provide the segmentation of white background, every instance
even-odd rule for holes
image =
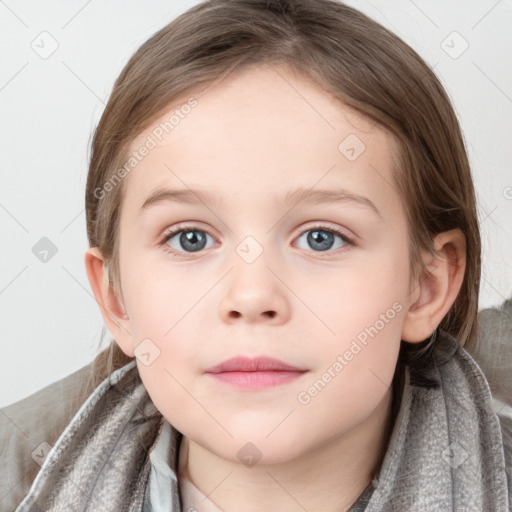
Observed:
[[[97,354],[103,322],[86,276],[83,257],[87,247],[84,200],[89,142],[115,80],[132,53],[157,30],[197,2],[193,1],[56,1],[41,2],[8,0],[0,2],[0,141],[0,233],[2,247],[0,265],[0,407],[20,399],[84,366]],[[512,293],[512,188],[512,105],[511,39],[512,4],[510,0],[435,1],[417,0],[348,1],[392,30],[419,52],[435,70],[449,92],[463,126],[475,180],[483,241],[483,267],[480,308],[498,305]],[[31,251],[42,237],[47,237],[57,246],[57,254],[44,264]],[[31,46],[41,45],[43,36],[49,49],[53,38],[59,46],[49,58],[42,59]],[[467,50],[454,59],[467,43]]]

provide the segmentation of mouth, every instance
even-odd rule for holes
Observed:
[[[259,390],[276,387],[293,381],[299,378],[309,370],[294,366],[274,358],[264,357],[253,358],[243,357],[235,357],[210,368],[204,373],[219,382],[235,387],[241,390]]]

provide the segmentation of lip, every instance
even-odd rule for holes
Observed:
[[[280,360],[266,356],[262,356],[254,358],[239,356],[224,361],[221,363],[205,370],[205,373],[240,372],[280,371],[303,372],[308,370],[290,365]]]
[[[296,367],[274,358],[264,356],[255,358],[243,357],[236,357],[225,361],[206,370],[204,373],[209,375],[216,380],[234,387],[240,390],[261,390],[274,387],[288,383],[298,378],[309,370]]]

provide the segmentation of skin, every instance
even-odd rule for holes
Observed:
[[[185,435],[179,457],[193,483],[224,511],[346,511],[371,480],[383,448],[384,430],[391,406],[391,386],[401,339],[415,343],[429,337],[453,304],[462,283],[465,266],[465,240],[459,229],[438,235],[434,241],[443,258],[423,257],[432,274],[412,283],[409,271],[408,234],[404,207],[393,187],[393,145],[389,133],[367,121],[317,86],[272,66],[255,66],[229,76],[218,85],[197,96],[199,104],[127,175],[120,224],[120,292],[116,295],[106,279],[105,263],[98,248],[88,248],[85,258],[88,277],[108,328],[126,354],[133,357],[135,349],[145,338],[160,355],[146,367],[137,357],[138,370],[151,398],[166,419]],[[296,381],[261,391],[239,391],[204,374],[206,368],[241,354],[249,356],[267,355],[308,370]],[[397,303],[402,308],[307,405],[296,398],[326,372],[356,337]],[[331,204],[280,204],[281,197],[298,186],[310,189],[342,188],[370,199],[381,214],[361,204],[344,200]],[[220,198],[218,204],[181,204],[163,200],[140,212],[141,206],[152,191],[161,186],[173,188],[205,188]],[[207,237],[206,248],[193,253],[179,242],[179,233],[162,245],[158,244],[169,229],[180,226]],[[353,245],[335,235],[324,252],[306,238],[320,223],[353,239]],[[361,155],[351,162],[337,147],[351,133],[367,146]],[[250,441],[262,455],[254,466],[245,466],[236,454]],[[257,245],[263,252],[250,264],[236,250],[249,234],[258,244],[244,247],[253,255]],[[134,149],[186,99],[173,105],[131,144]]]

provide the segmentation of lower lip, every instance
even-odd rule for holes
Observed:
[[[218,380],[237,387],[241,389],[245,389],[258,390],[270,388],[290,382],[302,376],[305,372],[297,371],[277,371],[238,371],[215,373],[206,373]]]

